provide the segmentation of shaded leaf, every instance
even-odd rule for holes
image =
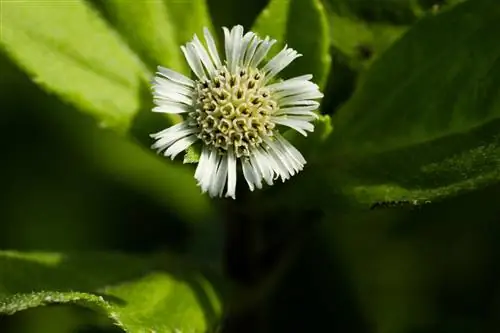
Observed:
[[[339,15],[333,12],[330,16],[330,20],[332,44],[338,52],[348,59],[348,63],[350,67],[358,70],[364,70],[380,55],[408,29],[408,26],[398,26],[381,23],[367,23],[353,17]]]
[[[422,20],[373,65],[351,99],[336,115],[334,122],[336,130],[327,143],[330,153],[325,155],[323,168],[330,170],[333,186],[338,188],[342,184],[344,194],[364,204],[378,200],[416,199],[421,198],[432,200],[479,188],[500,179],[500,150],[499,146],[500,112],[500,45],[497,39],[491,32],[500,29],[500,6],[491,6],[488,0],[478,0],[461,4],[438,16]]]
[[[0,251],[0,313],[10,314],[30,308],[56,303],[73,303],[101,311],[127,332],[158,332],[173,333],[177,330],[189,332],[206,332],[211,330],[216,323],[220,312],[219,297],[201,272],[193,268],[180,265],[172,258],[166,256],[140,257],[104,254],[75,255],[71,256],[49,253],[23,253],[4,251]]]
[[[273,47],[275,53],[286,44],[295,49],[304,56],[296,60],[285,70],[285,74],[289,76],[297,76],[309,73],[314,75],[314,80],[322,89],[326,83],[331,61],[329,51],[330,39],[328,22],[325,10],[320,0],[272,0],[269,4],[261,13],[254,24],[252,30],[262,37],[267,35],[278,40],[278,44]]]
[[[76,0],[69,2],[5,2],[2,6],[2,36],[0,44],[6,53],[31,76],[33,80],[47,90],[55,93],[97,118],[102,126],[125,130],[139,107],[140,82],[146,78],[144,68],[135,56],[111,29],[107,27],[96,14],[81,1]]]

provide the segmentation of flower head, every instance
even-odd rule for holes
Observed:
[[[286,46],[276,55],[262,66],[263,61],[276,40],[268,38],[262,39],[252,32],[243,33],[243,26],[235,26],[230,30],[223,28],[225,40],[225,60],[221,61],[214,39],[208,30],[204,29],[206,48],[196,35],[181,50],[197,79],[193,80],[172,70],[159,66],[153,85],[156,112],[187,114],[183,122],[151,135],[156,141],[152,147],[172,159],[197,141],[202,143],[201,153],[195,176],[203,192],[208,192],[211,197],[226,195],[235,199],[238,161],[250,190],[261,188],[264,181],[270,186],[279,176],[284,182],[302,169],[306,162],[301,153],[280,134],[280,127],[290,127],[307,137],[306,131],[313,131],[315,127],[311,123],[317,116],[318,102],[314,100],[323,97],[317,85],[311,82],[312,75],[305,75],[278,82],[276,75],[301,55]]]

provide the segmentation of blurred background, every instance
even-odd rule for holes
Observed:
[[[498,240],[500,208],[497,203],[500,187],[494,186],[487,189],[416,210],[405,210],[354,213],[316,224],[309,231],[300,254],[266,305],[266,318],[274,332],[336,332],[418,333],[497,332],[500,322],[500,244]],[[106,250],[140,253],[162,250],[184,251],[192,237],[191,221],[179,209],[177,202],[159,203],[146,193],[138,190],[124,176],[114,177],[112,167],[105,163],[118,140],[113,134],[98,130],[94,121],[41,89],[0,51],[0,164],[0,249],[59,251]],[[358,79],[375,59],[415,22],[427,15],[434,15],[459,1],[431,0],[324,0],[333,28],[332,54],[333,66],[326,90],[323,112],[331,114],[352,94]],[[19,333],[119,332],[107,319],[82,308],[67,306],[51,306],[8,316],[0,316],[0,332]],[[214,27],[242,24],[248,29],[267,1],[208,0]],[[89,1],[100,11],[99,0]]]

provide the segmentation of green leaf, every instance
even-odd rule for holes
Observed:
[[[333,13],[329,16],[330,18],[332,44],[338,52],[348,59],[349,67],[359,70],[367,69],[376,58],[380,55],[408,29],[408,26],[399,26],[382,23],[371,23],[365,22],[354,17],[344,16]]]
[[[133,2],[118,0],[107,0],[96,3],[102,8],[105,15],[113,26],[117,29],[128,43],[153,70],[159,65],[165,66],[184,73],[189,73],[188,68],[183,58],[178,41],[174,37],[176,33],[176,27],[173,23],[171,17],[175,16],[167,10],[165,3],[161,1],[139,1]],[[186,18],[186,14],[174,13]]]
[[[492,32],[500,29],[500,7],[494,6],[487,0],[478,0],[463,3],[440,15],[422,20],[378,60],[370,69],[352,98],[336,115],[334,122],[336,130],[327,142],[327,149],[332,152],[324,155],[323,167],[332,177],[332,187],[342,187],[342,192],[360,203],[366,204],[378,200],[397,200],[403,198],[420,198],[432,200],[479,188],[500,180],[500,134],[500,44]]]
[[[275,53],[286,44],[295,49],[304,56],[292,63],[285,73],[290,76],[296,76],[309,73],[314,75],[314,81],[318,83],[322,89],[326,83],[327,77],[329,72],[331,60],[329,51],[330,39],[328,22],[325,10],[320,0],[271,0],[269,4],[262,12],[254,24],[252,30],[257,33],[262,37],[268,35],[278,40],[278,44],[273,47]]]
[[[27,309],[55,303],[73,303],[103,312],[117,325],[127,332],[158,332],[171,333],[179,331],[194,332],[208,332],[216,325],[220,312],[220,300],[207,278],[199,271],[191,267],[182,266],[168,256],[144,257],[105,254],[65,255],[50,253],[22,253],[6,251],[0,251],[0,313],[11,314]]]
[[[213,28],[207,5],[206,0],[185,0],[181,1],[175,0],[163,0],[166,4],[167,10],[175,28],[176,26],[176,35],[179,45],[190,41],[195,33],[201,38],[203,35],[203,28],[207,26],[213,33]]]
[[[205,228],[214,229],[213,225],[216,214],[208,196],[202,194],[194,178],[194,170],[189,167],[174,163],[162,156],[157,156],[149,149],[140,146],[113,133],[81,126],[73,134],[76,138],[74,144],[79,151],[83,154],[111,179],[115,179],[148,196],[153,200],[173,210],[176,215],[193,224],[201,224]],[[63,123],[67,129],[72,127],[66,119]]]
[[[184,164],[197,163],[198,163],[201,154],[200,153],[200,149],[198,149],[193,145],[187,149],[183,161]]]
[[[421,0],[383,0],[363,1],[341,0],[326,0],[325,3],[336,13],[342,16],[356,17],[365,22],[378,23],[384,22],[395,25],[406,25],[411,24],[417,20],[419,16],[423,14],[423,9],[420,4]],[[438,1],[430,0],[436,2]]]
[[[333,130],[331,119],[329,115],[319,115],[319,119],[314,122],[315,127],[313,132],[306,137],[294,130],[289,130],[284,134],[285,138],[289,140],[306,158],[307,160],[312,159],[317,159],[319,155],[323,154],[321,147],[325,140],[332,134]]]
[[[331,40],[333,48],[346,59],[350,68],[360,71],[364,71],[413,24],[418,20],[428,15],[434,15],[450,8],[461,0],[448,1],[444,4],[439,5],[433,0],[428,1],[425,5],[422,0],[390,0],[376,1],[329,0],[324,2],[326,7],[330,22]]]
[[[81,1],[75,0],[70,2],[6,2],[2,4],[2,36],[0,44],[4,51],[40,85],[48,91],[56,93],[65,100],[74,104],[84,111],[90,113],[99,120],[102,126],[125,130],[140,107],[139,95],[141,83],[146,77],[146,71],[136,57],[119,38],[96,14]]]

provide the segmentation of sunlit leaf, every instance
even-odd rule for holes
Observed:
[[[201,38],[203,35],[203,28],[206,27],[213,31],[212,24],[207,5],[206,0],[185,0],[181,1],[175,0],[163,0],[166,4],[168,14],[176,29],[175,30],[178,43],[182,44],[190,41],[195,33]]]
[[[165,66],[185,73],[189,73],[188,69],[183,58],[180,48],[175,36],[176,28],[172,21],[173,16],[162,1],[137,1],[108,0],[104,1],[96,1],[97,8],[102,7],[103,12],[113,26],[120,32],[123,37],[137,53],[150,67],[153,71],[159,65]],[[178,13],[176,15],[187,16]]]
[[[4,51],[40,85],[45,89],[56,94],[96,117],[103,126],[125,130],[138,110],[140,102],[139,98],[141,82],[146,78],[143,66],[118,36],[81,0],[56,2],[30,1],[16,1],[2,2],[2,36],[0,44]]]

